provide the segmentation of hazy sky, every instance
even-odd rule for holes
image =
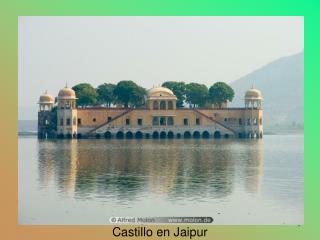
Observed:
[[[193,81],[205,84],[209,87],[216,81],[231,82],[278,58],[302,51],[304,47],[304,17],[19,17],[19,24],[19,110],[19,119],[37,119],[38,97],[47,89],[53,96],[57,95],[60,88],[64,87],[67,81],[70,87],[81,82],[89,82],[95,87],[105,82],[116,83],[121,80],[132,80],[146,88],[161,84],[162,82],[172,80],[189,82]]]

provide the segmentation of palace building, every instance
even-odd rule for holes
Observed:
[[[39,138],[52,138],[56,137],[61,138],[263,138],[263,124],[262,95],[259,90],[252,88],[245,93],[244,100],[244,107],[240,108],[232,108],[225,105],[221,108],[212,107],[206,108],[176,108],[176,102],[177,98],[170,89],[162,87],[154,87],[147,91],[145,107],[141,108],[95,107],[78,108],[76,104],[77,98],[75,91],[70,88],[66,87],[59,91],[55,104],[55,98],[46,92],[39,97],[38,128],[38,134]]]

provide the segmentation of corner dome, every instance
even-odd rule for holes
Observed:
[[[255,99],[260,100],[258,99],[262,100],[263,99],[261,91],[257,89],[253,88],[252,88],[248,90],[247,90],[245,94],[245,99]]]
[[[47,93],[49,92],[45,91],[39,98],[39,103],[44,104],[53,104],[54,102],[54,97],[51,95]]]
[[[67,86],[65,87],[59,91],[58,98],[61,99],[76,99],[76,95],[74,90],[70,88],[68,88]]]
[[[176,99],[176,97],[173,92],[169,89],[164,87],[153,87],[147,91],[147,94],[148,98],[172,98]]]

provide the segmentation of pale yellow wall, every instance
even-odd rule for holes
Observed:
[[[110,125],[119,127],[122,126],[126,126],[126,118],[130,119],[130,127],[140,127],[137,122],[138,117],[143,119],[143,126],[152,126],[152,120],[153,116],[174,116],[174,126],[184,126],[183,121],[184,118],[188,118],[190,128],[191,127],[196,126],[196,118],[200,118],[200,126],[211,126],[215,123],[200,114],[190,109],[164,110],[135,109],[134,110],[117,119],[113,121]],[[206,115],[213,118],[222,123],[228,126],[233,127],[236,129],[244,127],[246,116],[247,118],[248,111],[255,116],[262,118],[262,110],[255,109],[251,110],[245,109],[197,109]],[[109,116],[113,118],[125,111],[125,109],[111,109],[78,109],[78,118],[81,118],[81,126],[78,127],[96,127],[106,122]],[[242,125],[239,125],[239,118],[243,119],[242,120]],[[95,118],[97,122],[93,122],[93,118]]]
[[[263,125],[263,110],[261,109],[254,109],[234,108],[225,109],[199,109],[199,112],[200,111],[222,123],[236,130],[240,130],[240,129],[245,127],[246,119],[249,118],[255,118],[262,119],[262,123],[261,128]],[[242,123],[240,126],[239,122],[240,118]],[[260,122],[258,122],[258,126],[260,126]]]
[[[100,109],[78,109],[78,116],[81,120],[81,125],[79,125],[79,127],[83,126],[88,127],[95,127],[100,125],[106,122],[109,116],[110,117],[114,117],[127,110],[123,109],[114,108],[106,109],[102,108]],[[94,123],[93,118],[97,119]]]

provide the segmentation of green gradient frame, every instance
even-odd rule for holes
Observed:
[[[200,0],[196,1],[180,0],[124,0],[76,1],[58,0],[54,1],[34,0],[25,1],[19,0],[5,0],[0,3],[1,14],[0,63],[2,113],[0,120],[2,125],[1,152],[1,188],[2,192],[1,205],[1,227],[0,238],[8,240],[13,239],[117,239],[112,237],[112,226],[18,226],[18,176],[17,125],[18,113],[18,16],[234,16],[305,16],[305,157],[305,224],[300,226],[207,226],[209,230],[209,239],[263,239],[314,239],[320,236],[318,222],[320,198],[319,187],[319,176],[320,162],[317,150],[320,125],[316,122],[319,118],[319,108],[317,104],[317,91],[320,87],[319,61],[320,51],[320,1],[273,0],[265,1],[244,0],[228,1]],[[157,226],[151,226],[154,230]]]

